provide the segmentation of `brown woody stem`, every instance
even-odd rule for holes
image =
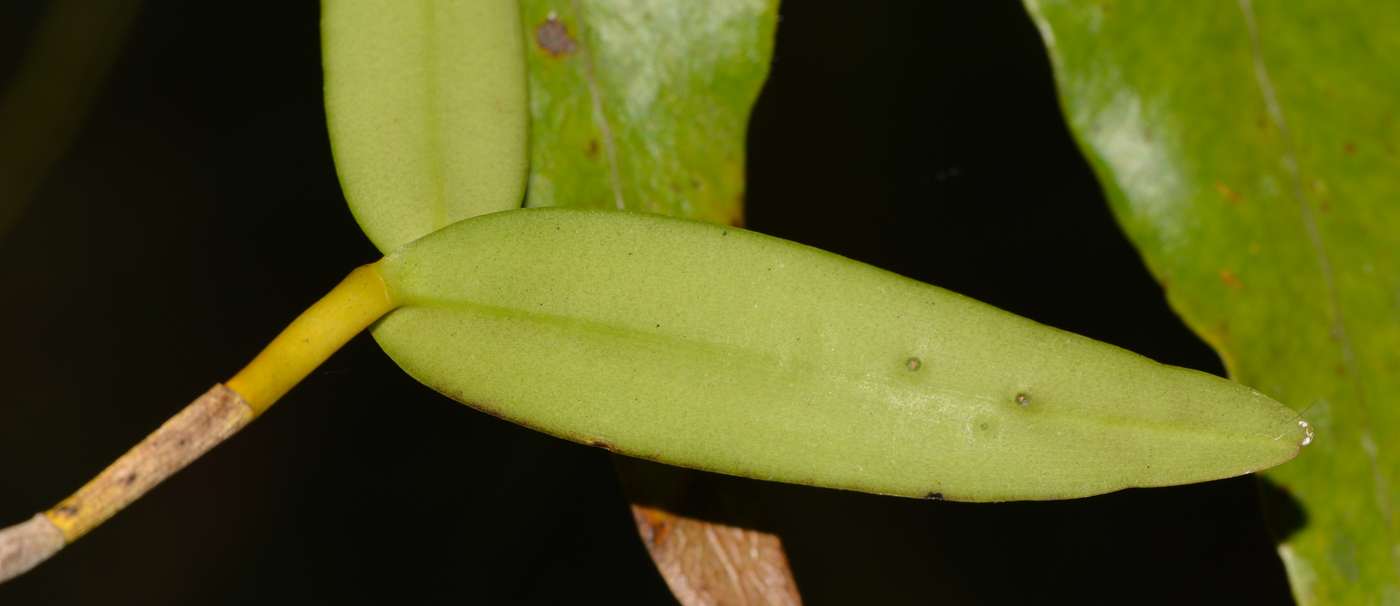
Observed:
[[[177,414],[71,496],[49,510],[24,523],[0,530],[0,582],[27,571],[109,518],[117,512],[239,430],[255,417],[253,409],[240,395],[219,384]]]

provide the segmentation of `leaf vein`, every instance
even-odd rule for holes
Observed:
[[[1251,0],[1238,0],[1245,19],[1251,42],[1255,74],[1271,120],[1282,138],[1285,148],[1284,164],[1290,179],[1294,198],[1300,209],[1305,229],[1315,253],[1333,311],[1332,331],[1340,343],[1343,358],[1356,395],[1362,423],[1362,445],[1370,466],[1380,508],[1392,547],[1397,543],[1394,515],[1388,499],[1387,483],[1380,466],[1378,449],[1373,438],[1371,418],[1363,382],[1347,330],[1333,268],[1314,215],[1308,203],[1292,138],[1276,92],[1272,84],[1263,55]],[[1400,579],[1400,566],[1393,549],[1389,550],[1393,573]]]
[[[586,66],[586,78],[591,100],[593,118],[600,131],[609,167],[609,174],[616,208],[626,210],[618,165],[616,148],[612,131],[607,119],[600,87],[597,82],[596,67],[589,39],[584,11],[580,0],[571,0],[577,20],[578,41]]]

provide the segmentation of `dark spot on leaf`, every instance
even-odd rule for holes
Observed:
[[[614,447],[610,444],[603,441],[595,440],[590,442],[590,445],[596,447],[601,448],[610,452],[614,451]]]
[[[673,182],[669,184],[671,190],[675,193],[679,193],[682,191],[681,186]]]
[[[129,475],[124,479],[124,484],[128,486],[134,483],[134,482],[138,477],[137,473],[133,473]]]
[[[571,53],[577,50],[577,45],[568,32],[567,26],[556,18],[552,18],[536,27],[535,32],[536,41],[539,47],[551,56],[557,57]]]
[[[1343,144],[1343,150],[1346,155],[1353,155],[1356,151],[1356,144],[1351,141],[1345,141]]]
[[[940,492],[930,492],[923,498],[926,500],[936,500],[940,501],[944,500],[943,494]]]
[[[1029,405],[1031,399],[1029,395],[1025,393],[1019,393],[1015,399],[1018,405],[1024,407]]]
[[[588,143],[585,153],[586,156],[592,158],[597,156],[600,150],[600,146],[598,140],[592,138]]]
[[[183,438],[177,442],[177,445],[182,447],[187,445],[188,440]]]

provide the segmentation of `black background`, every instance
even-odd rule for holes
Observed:
[[[212,384],[231,376],[296,315],[354,267],[378,257],[343,205],[330,156],[321,104],[317,5],[313,2],[162,1],[144,6],[79,139],[0,247],[0,524],[17,523],[60,500]],[[449,401],[414,382],[362,335],[248,429],[40,568],[0,587],[2,604],[546,603],[667,604],[671,599],[638,539],[607,453],[528,431]],[[783,7],[773,74],[755,111],[749,147],[749,228],[840,253],[1168,363],[1221,373],[1220,360],[1179,322],[1116,225],[1058,113],[1047,59],[1031,22],[1016,1],[850,3],[791,0]],[[1287,582],[1260,519],[1254,479],[1248,477],[1184,487],[1130,491],[1075,501],[991,504],[928,502],[757,482],[808,604],[1287,603]],[[45,3],[11,1],[0,5],[0,82],[9,82]]]

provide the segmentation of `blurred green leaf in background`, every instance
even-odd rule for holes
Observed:
[[[9,83],[0,81],[0,113],[0,239],[4,235],[42,185],[77,136],[140,7],[142,0],[116,0],[101,2],[78,0],[56,0],[50,4],[17,72]]]
[[[1165,291],[1173,308],[1222,356],[1232,377],[1297,409],[1317,430],[1315,444],[1291,463],[1267,472],[1262,483],[1266,513],[1300,604],[1400,604],[1400,558],[1396,520],[1400,504],[1400,215],[1400,3],[1382,1],[1103,2],[1026,0],[1052,58],[1064,112],[1107,193],[1113,211]]]

